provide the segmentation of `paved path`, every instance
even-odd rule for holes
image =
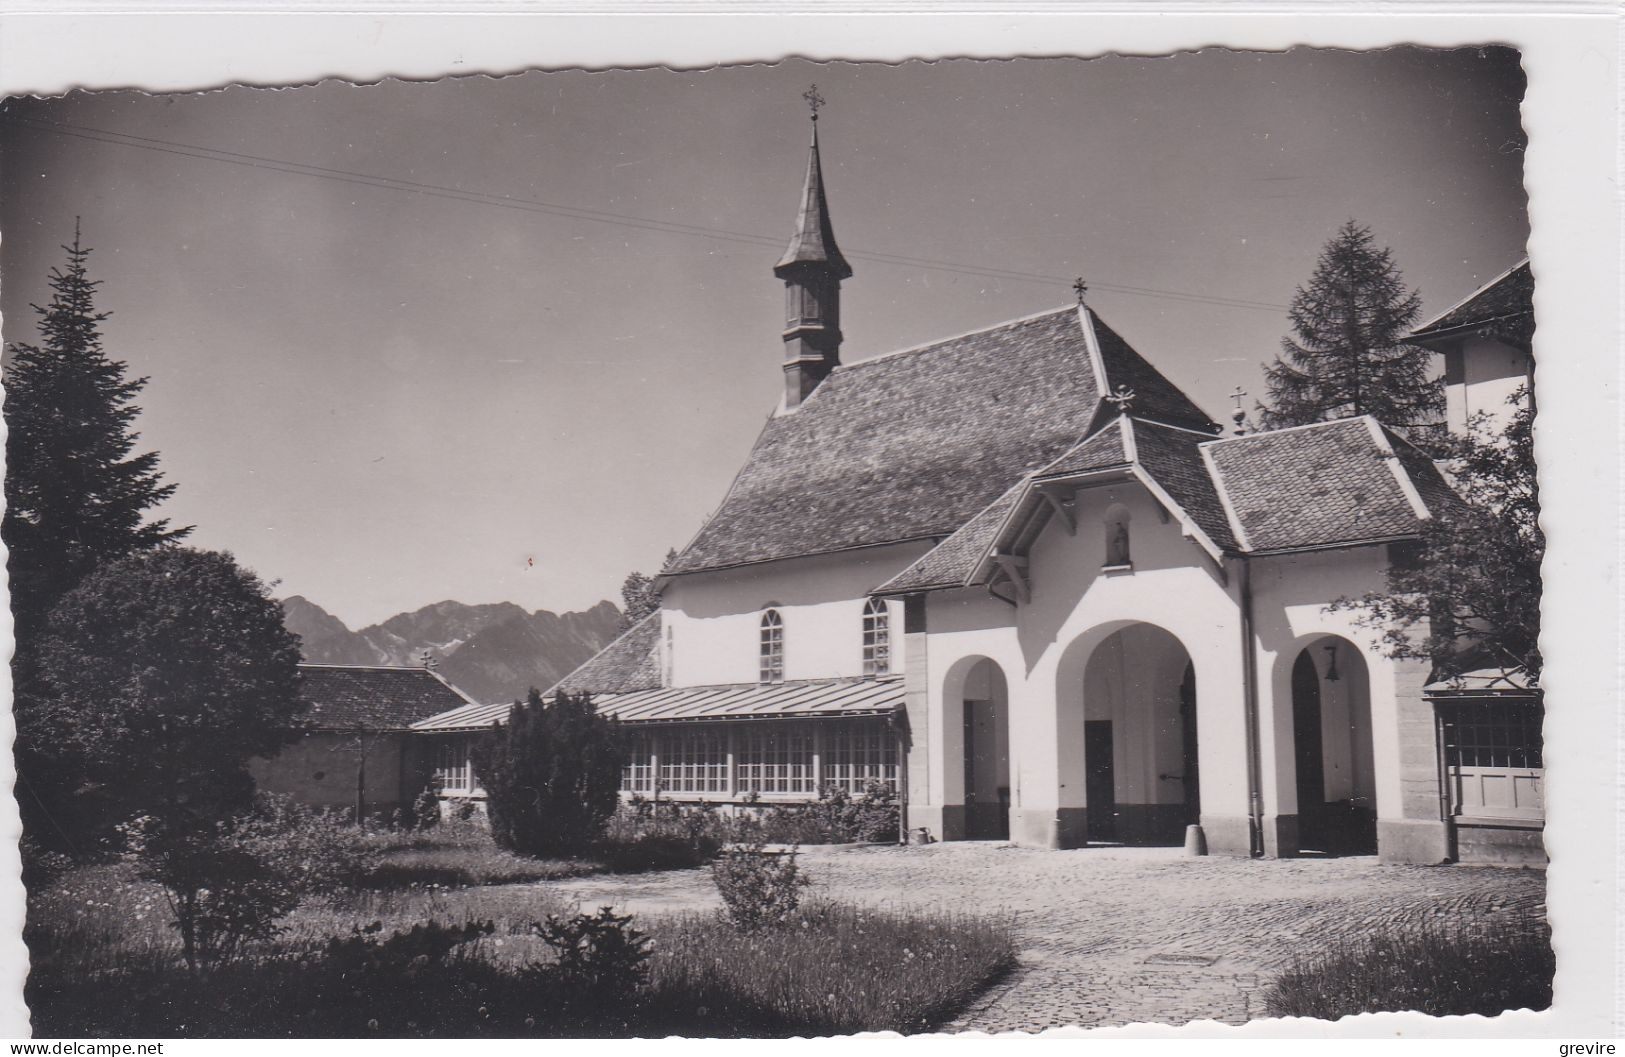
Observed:
[[[1060,852],[971,841],[919,847],[804,848],[800,861],[819,889],[840,900],[875,905],[938,906],[1013,914],[1022,948],[1017,972],[980,998],[945,1030],[994,1032],[1071,1025],[1090,1027],[1142,1022],[1182,1024],[1199,1018],[1238,1024],[1262,1015],[1262,989],[1292,954],[1398,921],[1470,919],[1528,911],[1544,913],[1544,875],[1540,872],[1480,867],[1379,866],[1374,858],[1260,861],[1183,857],[1179,849],[1097,848]],[[605,903],[644,913],[719,905],[706,870],[657,875],[580,878],[548,885],[588,907]]]

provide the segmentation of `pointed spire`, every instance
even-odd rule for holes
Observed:
[[[786,270],[797,265],[825,265],[839,279],[851,278],[853,271],[836,244],[821,172],[816,113],[814,109],[809,161],[795,231],[783,256],[773,270],[783,278]]]
[[[816,121],[823,101],[814,84],[804,95],[812,112],[812,136],[809,161],[795,232],[783,256],[773,270],[786,286],[786,324],[782,336],[784,343],[785,409],[794,409],[804,401],[840,362],[840,283],[854,273],[836,244],[822,178]]]

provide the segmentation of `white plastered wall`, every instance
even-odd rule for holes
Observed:
[[[1459,359],[1458,363],[1448,364],[1445,390],[1448,427],[1454,431],[1463,432],[1475,414],[1484,413],[1503,426],[1513,412],[1508,400],[1518,388],[1529,382],[1530,356],[1523,351],[1491,338],[1475,336],[1467,339],[1446,359]]]
[[[1359,611],[1329,611],[1326,604],[1341,597],[1354,598],[1385,587],[1386,549],[1373,546],[1252,560],[1255,626],[1257,636],[1260,709],[1260,745],[1265,813],[1290,815],[1297,813],[1291,669],[1303,648],[1312,647],[1316,665],[1323,670],[1328,659],[1322,650],[1332,636],[1346,641],[1340,652],[1340,668],[1354,676],[1340,684],[1322,683],[1322,693],[1331,688],[1331,698],[1323,708],[1329,793],[1334,780],[1333,761],[1344,768],[1338,782],[1374,790],[1378,817],[1401,819],[1399,721],[1394,662],[1384,656],[1380,631],[1359,626]],[[1358,690],[1362,680],[1369,698],[1370,750],[1347,747],[1348,727],[1339,735],[1331,729],[1348,693]],[[1360,767],[1369,767],[1369,777],[1357,777]]]
[[[668,647],[671,685],[680,687],[755,682],[759,679],[759,631],[762,612],[771,605],[783,619],[785,679],[862,677],[862,614],[870,591],[928,551],[929,543],[920,542],[785,560],[727,570],[675,577],[662,595],[663,618],[670,631]],[[889,602],[893,663],[900,668],[903,613],[901,601]]]

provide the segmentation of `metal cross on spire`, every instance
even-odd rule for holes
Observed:
[[[1088,283],[1080,276],[1073,281],[1072,288],[1077,297],[1077,301],[1080,305],[1084,303],[1088,288]]]
[[[812,83],[801,96],[807,103],[811,112],[811,118],[815,123],[818,119],[818,112],[825,104],[825,100],[818,91],[816,83]]]

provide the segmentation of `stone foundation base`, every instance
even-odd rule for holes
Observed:
[[[1010,813],[1011,840],[1022,846],[1061,849],[1081,848],[1087,845],[1086,831],[1087,827],[1086,809],[1081,807],[1054,809],[1029,809],[1011,808]]]
[[[1251,848],[1249,820],[1247,816],[1216,815],[1204,813],[1201,817],[1201,824],[1207,840],[1209,854],[1239,857],[1251,857]]]
[[[924,828],[934,840],[941,841],[961,840],[966,839],[966,823],[964,805],[926,805],[909,803],[907,813],[907,826],[910,831]]]
[[[1448,828],[1444,822],[1436,820],[1405,820],[1377,819],[1378,858],[1383,863],[1432,865],[1450,861],[1451,855]]]
[[[1543,828],[1540,823],[1494,822],[1473,822],[1458,820],[1455,826],[1456,860],[1463,863],[1486,864],[1544,868],[1548,861],[1543,839]]]
[[[1262,822],[1263,851],[1266,858],[1283,858],[1296,857],[1301,851],[1299,819],[1296,815],[1265,816]]]

